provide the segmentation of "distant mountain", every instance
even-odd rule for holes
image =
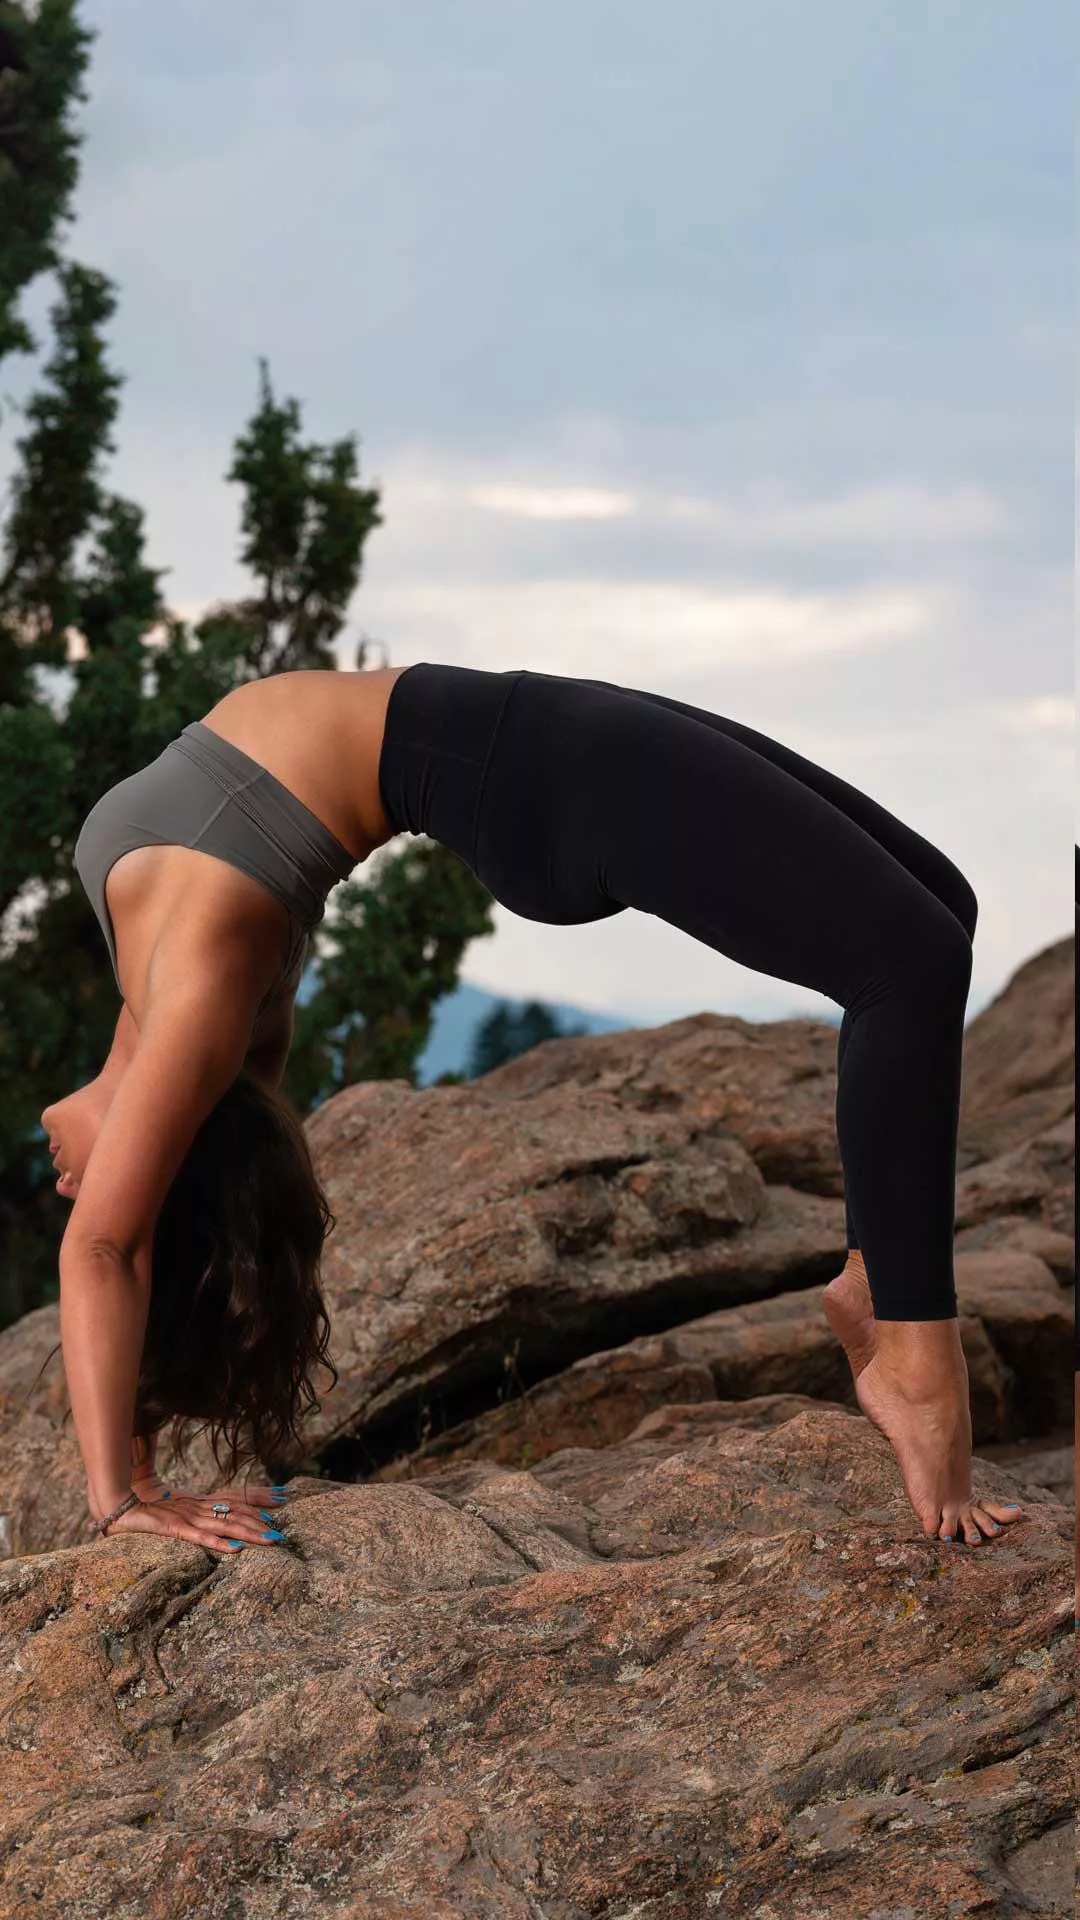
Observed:
[[[615,1032],[641,1023],[629,1017],[609,1016],[584,1010],[569,1003],[551,1001],[539,995],[512,996],[491,992],[463,982],[436,1006],[432,1034],[427,1047],[417,1063],[417,1084],[426,1087],[446,1071],[464,1071],[470,1053],[475,1030],[495,1006],[505,1001],[517,1008],[525,998],[540,998],[562,1027],[583,1026],[590,1032]]]

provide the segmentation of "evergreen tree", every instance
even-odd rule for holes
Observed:
[[[14,308],[19,294],[42,270],[55,269],[59,294],[50,312],[54,348],[26,414],[0,536],[0,1082],[0,1326],[56,1294],[56,1250],[70,1208],[58,1198],[39,1117],[44,1105],[95,1077],[111,1043],[120,1004],[101,931],[74,872],[71,855],[82,820],[103,791],[157,756],[182,727],[243,681],[292,668],[336,669],[333,645],[360,577],[364,542],[381,520],[378,489],[358,485],[355,435],[325,447],[300,443],[298,402],[275,402],[264,359],[256,414],[235,442],[228,477],[242,488],[243,555],[260,588],[252,597],[214,605],[190,628],[161,599],[162,569],[147,564],[142,508],[108,491],[100,473],[117,413],[121,378],[108,368],[104,334],[117,296],[106,276],[60,257],[54,238],[75,186],[77,138],[66,125],[92,36],[75,23],[75,0],[42,0],[37,9],[0,0],[0,353],[37,347]],[[341,924],[320,927],[311,941],[317,992],[298,1017],[285,1088],[304,1112],[353,1078],[412,1075],[429,1034],[434,1003],[453,987],[466,942],[491,928],[492,898],[462,861],[435,843],[419,841],[399,859],[382,852],[370,887],[353,881],[340,890]],[[38,685],[39,668],[66,668],[73,684],[65,711],[56,713]]]
[[[497,1003],[475,1029],[465,1078],[470,1079],[478,1077],[498,1066],[527,1052],[544,1040],[555,1037],[578,1037],[590,1031],[584,1024],[562,1028],[550,1008],[533,998],[515,1010],[506,1000]]]

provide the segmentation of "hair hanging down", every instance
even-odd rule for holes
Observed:
[[[322,1363],[335,1385],[339,1375],[329,1357],[330,1324],[319,1284],[322,1244],[336,1222],[314,1168],[301,1117],[290,1100],[241,1073],[202,1124],[169,1190],[156,1223],[152,1249],[150,1304],[135,1404],[134,1433],[143,1437],[172,1421],[171,1444],[183,1461],[193,1421],[205,1427],[217,1466],[232,1478],[245,1454],[269,1469],[288,1444],[304,1445],[297,1426],[302,1415],[320,1404],[308,1376]],[[221,1441],[228,1442],[227,1464],[218,1452]]]

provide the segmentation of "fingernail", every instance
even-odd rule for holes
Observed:
[[[272,1515],[262,1509],[258,1509],[260,1515],[272,1526]]]
[[[245,1543],[239,1540],[228,1540],[227,1544],[233,1547],[242,1547]]]
[[[1007,1510],[1012,1510],[1016,1511],[1020,1509],[1020,1503],[1003,1503],[1006,1507]]]
[[[272,1491],[277,1492],[282,1492],[286,1491],[286,1483],[280,1484],[272,1484]]]
[[[271,1540],[284,1541],[285,1535],[272,1527],[269,1532],[264,1532],[261,1537],[265,1540]]]

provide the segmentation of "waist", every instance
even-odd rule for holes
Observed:
[[[418,662],[406,669],[396,681],[389,696],[379,766],[379,795],[393,831],[431,835],[471,863],[485,778],[507,704],[525,670],[493,671],[440,663]]]

